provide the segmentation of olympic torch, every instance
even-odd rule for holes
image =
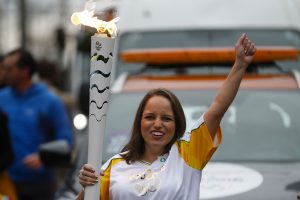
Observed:
[[[91,50],[90,73],[90,92],[89,111],[88,144],[88,163],[94,167],[96,174],[100,175],[100,170],[102,162],[102,156],[104,135],[107,109],[109,103],[110,89],[110,81],[115,39],[117,34],[117,28],[115,24],[120,18],[116,18],[108,22],[97,19],[94,15],[95,2],[88,1],[85,6],[85,10],[81,12],[77,12],[72,15],[71,18],[72,23],[76,25],[82,25],[95,28],[97,31],[94,36],[91,37]],[[100,183],[99,183],[85,189],[85,199],[90,200],[98,200],[100,196]]]

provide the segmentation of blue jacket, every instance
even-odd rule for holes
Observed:
[[[45,181],[53,179],[53,172],[49,169],[43,168],[36,170],[31,169],[23,164],[23,159],[28,155],[32,153],[36,153],[40,144],[53,140],[61,140],[59,139],[67,140],[71,146],[72,140],[72,132],[69,119],[64,106],[58,96],[48,91],[47,86],[39,83],[34,83],[26,92],[20,93],[10,87],[0,90],[0,109],[4,111],[7,114],[9,122],[9,130],[11,135],[12,145],[15,156],[15,160],[9,171],[13,180],[19,182]]]

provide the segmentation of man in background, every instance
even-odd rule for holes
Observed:
[[[53,93],[48,91],[46,85],[39,83],[33,83],[32,77],[36,70],[36,63],[33,57],[28,51],[21,49],[17,49],[7,54],[4,58],[3,62],[6,72],[6,82],[8,86],[0,90],[0,110],[6,113],[8,120],[8,127],[10,134],[15,160],[9,170],[9,174],[15,184],[18,197],[19,200],[52,200],[56,189],[54,173],[52,170],[44,166],[38,153],[38,149],[41,144],[51,141],[58,140],[65,140],[71,147],[72,143],[72,133],[69,119],[63,104],[59,98]]]
[[[57,65],[53,62],[51,62],[45,59],[43,59],[38,63],[37,68],[37,72],[39,79],[39,81],[46,84],[49,90],[53,92],[60,97],[60,98],[64,104],[69,114],[70,117],[75,106],[75,98],[68,92],[64,91],[59,87],[59,83],[61,83],[61,79],[59,71]]]

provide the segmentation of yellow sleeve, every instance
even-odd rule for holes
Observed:
[[[208,128],[204,122],[203,121],[198,128],[192,130],[189,141],[181,140],[176,143],[177,146],[179,150],[180,155],[189,166],[195,169],[202,170],[211,158],[213,154],[216,150],[222,139],[222,133],[220,127],[219,127],[215,136],[215,138],[211,138]]]
[[[100,177],[100,200],[109,200],[110,198],[110,175],[112,167],[119,162],[125,159],[121,158],[114,158],[109,161],[109,164],[103,172],[105,174]]]
[[[110,169],[104,171],[104,176],[103,174],[100,178],[100,200],[109,200],[109,193],[110,177]]]

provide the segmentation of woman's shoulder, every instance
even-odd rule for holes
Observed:
[[[204,112],[202,115],[189,126],[187,128],[185,132],[182,136],[182,137],[177,140],[176,142],[178,143],[180,141],[188,141],[186,142],[190,141],[190,137],[192,132],[197,129],[204,123],[205,123],[204,118]]]
[[[103,171],[107,170],[107,169],[112,167],[116,164],[122,161],[126,161],[125,160],[122,156],[121,153],[119,154],[117,154],[112,157],[105,162],[105,164],[101,167],[101,171]]]
[[[193,124],[193,126],[192,126],[190,131],[192,131],[198,128],[204,123],[205,123],[204,117],[205,113],[204,113],[196,120],[195,121]]]

